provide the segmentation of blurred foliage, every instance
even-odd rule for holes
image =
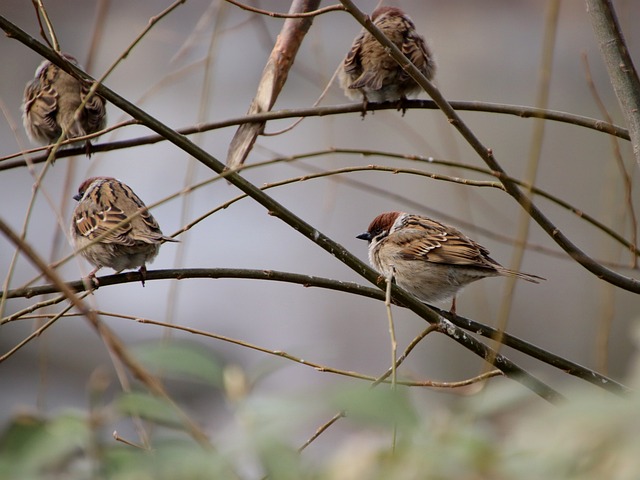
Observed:
[[[211,350],[198,343],[183,340],[168,342],[148,342],[142,343],[131,349],[132,353],[136,359],[152,372],[167,378],[187,379],[218,387],[222,385],[222,366],[220,362],[213,354]]]
[[[493,381],[480,393],[469,397],[452,408],[423,408],[407,388],[391,389],[387,384],[373,388],[355,381],[302,398],[265,397],[247,392],[245,397],[228,402],[232,427],[209,433],[215,446],[207,450],[179,430],[175,412],[168,403],[143,392],[126,393],[87,411],[62,412],[48,419],[22,413],[16,416],[0,435],[0,479],[178,479],[249,478],[346,480],[367,479],[542,479],[636,479],[640,470],[640,393],[621,398],[589,387],[569,392],[571,400],[558,407],[547,405],[511,381]],[[333,443],[320,437],[318,442],[329,443],[330,450],[319,462],[313,444],[300,454],[291,435],[304,424],[313,424],[339,410],[347,415],[339,423],[357,432]],[[151,437],[149,450],[121,443],[106,434],[132,414],[143,418]],[[193,351],[183,356],[179,369],[186,376],[205,360],[209,377],[222,378],[221,367],[195,345]],[[144,347],[148,367],[172,369],[153,346]],[[640,368],[635,367],[628,383],[640,384]],[[189,347],[182,345],[164,349],[172,354]]]

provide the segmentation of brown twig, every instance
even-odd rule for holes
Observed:
[[[509,245],[518,245],[518,240],[512,237],[450,215],[443,211],[432,208],[406,195],[402,195],[385,188],[381,188],[369,183],[349,178],[341,178],[341,183],[377,196],[410,206],[415,212],[425,212],[430,215],[434,215],[441,220],[453,222],[467,230],[477,232],[485,237],[490,238]],[[313,156],[317,153],[323,155],[330,153],[341,153],[386,156],[414,161],[422,161],[435,165],[443,165],[475,171],[491,175],[490,171],[470,165],[418,156],[366,150],[348,149],[340,149],[336,148],[307,154],[286,157],[286,160]],[[536,194],[553,202],[596,227],[630,250],[632,244],[619,234],[590,215],[561,199],[535,187]],[[537,244],[526,242],[526,248],[550,256],[563,259],[568,258],[563,251],[553,249]],[[311,165],[296,163],[296,167],[314,174],[324,171]],[[634,268],[618,263],[596,260],[602,264],[617,268]],[[517,179],[512,180],[522,184]],[[640,255],[640,253],[636,251],[636,255]]]
[[[430,325],[413,339],[406,348],[402,355],[395,360],[395,365],[389,368],[384,374],[379,377],[373,382],[372,387],[386,380],[389,376],[393,374],[395,369],[397,369],[406,359],[412,350],[416,347],[418,343],[422,340],[429,334],[433,332],[438,330],[437,325]],[[385,305],[387,301],[385,294]]]
[[[326,13],[334,11],[343,11],[345,10],[343,6],[338,4],[325,7],[316,10],[299,13],[278,13],[273,11],[265,10],[249,6],[235,0],[224,0],[227,2],[244,10],[263,15],[275,18],[305,18],[314,17]]]
[[[36,15],[40,30],[40,33],[42,37],[51,48],[56,51],[60,53],[60,48],[58,40],[42,0],[32,0],[32,3],[36,11]],[[51,41],[46,34],[42,22],[43,18],[48,30]]]
[[[451,105],[455,110],[493,113],[511,115],[523,118],[540,118],[575,125],[629,140],[628,132],[623,128],[600,120],[559,111],[538,109],[531,107],[483,102],[451,101]],[[304,117],[321,117],[351,113],[361,114],[362,110],[362,103],[353,104],[273,111],[251,114],[240,117],[177,129],[178,134],[188,135],[250,123],[265,123],[271,120]],[[145,145],[149,145],[168,140],[159,134],[129,139],[92,145],[92,152],[111,151]],[[9,160],[23,155],[50,150],[49,145],[14,153],[0,158],[0,171],[26,166],[26,161],[7,162]],[[406,100],[407,109],[438,109],[437,105],[432,100]],[[367,111],[397,110],[397,103],[393,102],[368,104]],[[55,158],[60,159],[84,153],[84,148],[72,147],[56,152]],[[81,139],[89,139],[124,126],[138,124],[136,120],[128,120]],[[33,157],[33,164],[44,163],[46,156]],[[71,142],[67,141],[63,145]]]
[[[37,310],[61,303],[66,300],[66,296],[62,295],[57,297],[32,304],[27,307],[12,314],[4,318],[0,318],[0,326],[6,323],[18,320],[31,313]]]
[[[352,378],[373,382],[379,380],[374,376],[368,375],[353,371],[339,369],[301,358],[281,350],[275,350],[226,336],[206,331],[185,326],[125,315],[120,315],[121,318],[127,318],[138,322],[142,324],[154,325],[171,329],[178,330],[197,335],[222,341],[281,358],[312,368],[317,371],[323,373],[331,373]],[[478,380],[468,379],[458,382],[422,381],[404,380],[400,379],[395,382],[399,385],[412,387],[417,386],[423,387],[446,388],[457,388],[461,386],[465,386]],[[490,376],[502,375],[502,371],[496,370]],[[391,383],[391,380],[384,379],[377,383]]]
[[[298,449],[298,453],[302,452],[306,448],[331,426],[341,418],[344,418],[346,415],[344,411],[342,411],[337,413],[328,421],[317,429],[311,437],[302,445]]]
[[[28,336],[4,354],[0,356],[0,363],[6,360],[12,355],[28,343],[35,338],[40,336],[43,332],[51,326],[60,318],[64,316],[70,310],[75,306],[72,304],[70,304],[60,312],[52,317],[51,319],[41,326],[35,330]],[[83,295],[79,296],[79,299],[83,299],[91,293],[86,291]]]

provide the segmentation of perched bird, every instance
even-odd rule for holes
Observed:
[[[96,267],[88,276],[97,285],[95,273],[104,266],[110,267],[118,273],[123,270],[139,268],[143,285],[146,277],[146,263],[151,263],[158,253],[161,244],[167,241],[177,241],[163,235],[155,218],[150,214],[142,200],[125,184],[114,178],[106,177],[95,177],[85,180],[80,186],[78,192],[73,198],[79,202],[73,213],[70,231],[76,250],[80,250],[81,255]]]
[[[446,300],[453,298],[451,312],[455,314],[455,297],[458,291],[470,283],[486,277],[501,276],[514,276],[530,282],[537,283],[544,278],[507,269],[490,257],[487,249],[469,238],[456,229],[423,216],[399,212],[387,212],[377,216],[370,224],[367,231],[356,237],[369,242],[369,260],[374,269],[386,277],[392,274],[397,284],[424,302],[429,303]]]
[[[23,113],[23,124],[29,137],[34,143],[49,144],[57,141],[65,130],[65,139],[71,139],[94,133],[104,128],[106,124],[106,101],[98,95],[93,95],[81,110],[77,111],[90,90],[78,80],[65,72],[46,59],[38,67],[35,74],[35,78],[26,85],[22,107]],[[78,62],[71,55],[61,54],[65,59],[77,66]],[[86,147],[88,157],[91,152],[91,144],[87,140]]]
[[[368,102],[382,102],[386,101],[397,102],[400,110],[407,96],[419,93],[421,88],[402,68],[372,34],[365,30],[355,40],[343,63],[339,73],[340,83],[347,96],[354,100],[362,99],[365,107]],[[432,54],[423,37],[418,34],[412,21],[400,8],[384,6],[374,10],[371,17],[374,24],[405,54],[427,79],[432,80],[436,67]]]

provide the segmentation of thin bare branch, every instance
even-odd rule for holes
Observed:
[[[55,51],[60,52],[60,48],[58,40],[47,12],[42,0],[32,0],[33,5],[36,10],[36,14],[40,30],[41,35],[43,38]],[[42,22],[43,18],[49,34],[49,36],[46,35]]]
[[[373,387],[382,382],[391,375],[393,375],[395,370],[401,365],[408,356],[412,350],[416,347],[418,343],[422,340],[429,334],[439,329],[436,325],[430,325],[413,339],[406,348],[402,355],[397,358],[394,365],[387,370],[384,374],[379,377],[373,382],[372,387]],[[387,302],[387,295],[385,295],[385,306]]]
[[[519,240],[495,231],[450,215],[445,212],[429,207],[411,197],[350,178],[343,178],[339,180],[344,184],[379,196],[389,198],[409,206],[414,210],[418,212],[422,211],[446,221],[451,221],[470,231],[474,231],[484,236],[509,245],[517,245]],[[381,156],[386,156],[414,161],[422,161],[435,165],[444,165],[493,175],[489,170],[470,165],[425,157],[377,151],[335,148],[326,150],[282,158],[287,161],[319,155],[325,155],[333,153]],[[533,192],[562,207],[601,230],[636,255],[640,257],[640,252],[634,249],[632,244],[618,233],[588,214],[558,197],[536,187]],[[546,255],[564,259],[568,258],[563,251],[551,249],[547,247],[527,242],[526,247],[531,250],[540,252]],[[294,166],[314,174],[324,172],[319,168],[309,165],[298,163]],[[635,268],[623,264],[597,260],[601,264],[617,268]],[[511,178],[513,181],[522,184],[519,180]]]
[[[66,296],[62,295],[54,298],[35,303],[30,305],[24,309],[14,313],[4,318],[0,319],[0,326],[6,323],[21,319],[22,318],[37,310],[61,303],[61,302],[66,300]]]
[[[115,431],[111,434],[115,441],[120,442],[128,446],[133,447],[139,449],[143,451],[148,451],[151,449],[141,445],[139,445],[120,436],[117,431]]]
[[[28,336],[12,348],[6,353],[0,356],[0,364],[7,359],[28,343],[35,338],[40,336],[43,332],[55,323],[58,319],[62,317],[70,310],[75,306],[71,303],[60,312],[52,317],[50,320],[35,330]],[[78,298],[82,300],[88,295],[90,294],[90,292],[86,292],[81,295]]]
[[[320,364],[306,359],[301,358],[281,350],[274,350],[244,341],[202,330],[176,324],[172,324],[143,318],[121,315],[120,318],[128,318],[142,324],[154,325],[185,332],[226,342],[263,353],[281,358],[312,368],[318,372],[335,374],[352,378],[368,381],[377,381],[376,377],[353,371],[339,369]],[[457,382],[424,381],[402,380],[397,381],[397,385],[442,388],[455,388],[468,385],[477,379],[467,379]],[[494,370],[490,376],[502,375],[501,370]],[[391,383],[391,380],[383,380],[384,383]]]
[[[341,411],[336,414],[328,421],[317,429],[314,433],[303,445],[298,448],[299,453],[303,451],[306,448],[331,426],[337,421],[341,418],[345,418],[345,412]]]
[[[290,184],[335,175],[365,171],[376,171],[423,176],[436,180],[453,182],[469,186],[503,188],[500,183],[479,181],[437,174],[420,170],[372,165],[362,167],[346,167],[342,169],[326,171],[318,171],[314,174],[291,178],[262,186],[261,190],[265,190]],[[305,158],[333,152],[385,156],[423,162],[430,164],[438,164],[452,166],[492,175],[493,173],[483,168],[413,155],[404,155],[386,152],[346,149],[332,149],[327,151],[314,152],[264,162],[245,166],[244,169],[250,169],[280,161],[291,161],[296,158]],[[534,187],[533,191],[568,210],[597,227],[625,246],[630,245],[627,241],[613,230],[559,198]],[[189,230],[205,219],[219,211],[224,209],[249,196],[244,194],[232,199],[201,215],[170,235],[176,237]],[[472,230],[477,231],[486,236],[508,244],[513,244],[515,240],[507,236],[499,235],[494,232],[446,215],[441,212],[437,212],[439,216],[451,220]],[[149,205],[149,209],[208,184],[226,177],[231,172],[225,172],[219,177],[215,177],[199,182]],[[528,247],[560,258],[567,259],[566,254],[528,245]],[[57,267],[70,259],[73,255],[69,255],[52,264]],[[398,198],[411,204],[412,200],[394,194],[394,198]],[[370,191],[376,188],[364,183],[362,188]],[[423,205],[417,204],[416,209],[421,210],[426,209]],[[347,179],[343,180],[357,185],[357,181]],[[28,286],[38,278],[28,281]],[[514,179],[518,184],[527,185]],[[385,190],[381,194],[389,194]],[[618,263],[615,267],[622,267]]]
[[[391,347],[391,384],[392,388],[395,388],[397,379],[397,341],[395,333],[395,328],[392,311],[391,286],[393,283],[395,270],[392,266],[390,274],[386,278],[387,285],[385,291],[385,302],[384,302],[387,315]],[[372,385],[373,386],[378,385],[380,379],[376,379]]]
[[[521,118],[540,118],[575,125],[629,140],[628,132],[623,128],[600,120],[559,111],[538,109],[531,107],[481,102],[451,101],[451,106],[457,110],[504,114],[517,116]],[[348,113],[362,113],[362,103],[275,111],[250,114],[240,117],[214,122],[210,122],[176,130],[179,134],[188,135],[249,123],[266,123],[267,121],[288,118],[323,117]],[[112,151],[136,146],[149,145],[168,140],[159,134],[129,139],[92,145],[92,152]],[[0,158],[0,171],[26,166],[26,161],[7,162],[9,160],[27,154],[50,150],[49,145],[19,152]],[[437,105],[431,100],[406,100],[407,109],[438,109]],[[84,147],[72,147],[54,153],[56,159],[65,158],[84,153]],[[368,111],[397,110],[397,102],[386,103],[372,103],[367,106]],[[89,139],[124,126],[139,124],[136,120],[129,120],[112,126],[82,139]],[[33,157],[33,164],[43,163],[47,159],[46,155]],[[71,141],[61,143],[65,145]]]
[[[334,11],[343,11],[345,10],[343,6],[338,4],[325,7],[311,11],[299,13],[280,13],[249,6],[235,0],[224,0],[227,2],[244,10],[263,15],[275,18],[303,18],[314,17],[326,13]]]

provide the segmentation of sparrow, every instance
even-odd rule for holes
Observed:
[[[368,102],[382,102],[386,101],[397,102],[400,110],[407,96],[419,93],[422,89],[401,67],[371,33],[365,30],[357,37],[343,62],[339,74],[340,83],[347,96],[354,100],[362,99],[365,110]],[[371,17],[373,24],[381,30],[411,61],[427,79],[431,80],[435,73],[436,66],[431,52],[423,37],[417,33],[414,23],[400,8],[383,6],[374,10]]]
[[[157,255],[161,244],[168,241],[175,242],[172,238],[164,236],[158,223],[141,200],[130,187],[115,178],[107,177],[92,177],[82,182],[77,193],[73,198],[79,202],[73,212],[70,231],[76,250],[96,268],[87,276],[95,286],[99,285],[94,273],[104,266],[110,267],[118,273],[125,269],[139,269],[143,286],[146,278],[146,263],[151,263]]]
[[[26,85],[23,98],[23,124],[28,135],[32,142],[46,145],[57,141],[65,130],[65,139],[70,139],[91,134],[103,129],[106,124],[106,101],[95,93],[78,113],[77,110],[89,92],[88,87],[46,59],[40,64],[35,73],[35,78]],[[74,65],[80,66],[75,58],[67,54],[61,54],[65,59]],[[91,142],[85,141],[87,156],[91,155]]]
[[[451,313],[455,313],[455,297],[459,290],[471,283],[486,277],[503,276],[514,276],[530,282],[537,283],[544,278],[507,269],[490,257],[488,250],[456,229],[423,216],[394,211],[380,214],[371,223],[366,231],[355,238],[369,241],[368,255],[371,266],[387,279],[391,274],[398,285],[426,303],[430,303],[452,299]]]

